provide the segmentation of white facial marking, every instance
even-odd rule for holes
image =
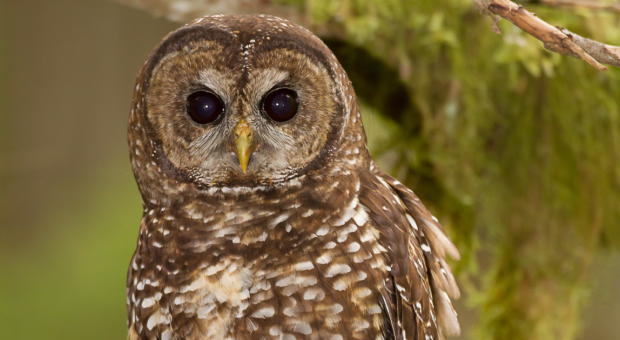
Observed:
[[[315,287],[307,289],[303,296],[304,300],[311,300],[320,301],[325,297],[325,293],[322,289],[317,287]]]
[[[381,313],[381,309],[378,305],[374,305],[367,310],[368,314],[377,314]]]
[[[318,230],[317,230],[316,234],[317,236],[321,236],[326,235],[329,231],[329,226],[325,225]]]
[[[142,306],[143,308],[147,308],[153,306],[155,303],[155,299],[153,298],[147,298],[142,301]]]
[[[334,282],[333,287],[335,290],[339,291],[343,291],[347,288],[347,284],[342,280],[338,280]]]
[[[149,330],[153,330],[155,326],[156,326],[163,323],[164,324],[168,324],[172,321],[172,316],[169,314],[163,314],[159,311],[157,311],[152,315],[150,316],[147,322],[147,327]]]
[[[308,335],[312,333],[312,329],[311,329],[310,325],[304,322],[296,322],[293,328],[294,333],[295,332],[297,332],[303,334]]]
[[[332,277],[336,275],[342,274],[349,273],[351,270],[350,266],[345,264],[335,264],[331,266],[330,266],[326,274],[324,275],[327,277]]]
[[[295,281],[295,276],[293,275],[291,275],[281,279],[276,282],[276,286],[280,287],[284,287],[293,284]]]
[[[262,318],[262,319],[266,318],[271,317],[275,314],[275,311],[273,307],[272,306],[268,306],[256,311],[252,315],[252,317],[258,318]]]
[[[359,243],[355,242],[351,242],[353,243],[350,243],[347,249],[347,252],[357,252],[360,248],[360,247]]]
[[[323,254],[318,258],[317,258],[316,262],[320,264],[328,264],[331,260],[331,255],[327,252]]]
[[[216,307],[216,305],[212,303],[202,307],[197,310],[197,317],[200,319],[205,319],[207,318],[209,313]]]
[[[269,227],[272,228],[276,226],[278,224],[288,219],[289,218],[289,214],[288,213],[284,213],[284,214],[279,215],[276,219],[271,222]]]
[[[366,211],[363,206],[362,207],[361,204],[356,213],[353,217],[354,220],[357,225],[361,227],[362,226],[366,223],[368,219],[368,215]]]
[[[412,227],[417,231],[418,231],[418,227],[417,224],[410,214],[406,214],[406,217],[409,222],[411,226]]]
[[[309,261],[304,261],[306,262],[299,263],[295,265],[295,270],[300,271],[309,270],[314,269],[314,265]]]
[[[270,335],[274,335],[275,336],[280,335],[281,331],[281,328],[278,326],[274,326],[270,328],[269,333]]]

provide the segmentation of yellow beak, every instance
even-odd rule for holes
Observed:
[[[235,149],[241,168],[244,173],[246,172],[250,157],[253,151],[252,136],[252,131],[248,123],[243,119],[235,126]]]

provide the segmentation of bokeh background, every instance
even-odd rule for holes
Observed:
[[[302,23],[321,35],[343,63],[360,97],[371,150],[382,166],[416,191],[445,226],[463,254],[463,260],[452,263],[465,296],[455,304],[464,329],[461,339],[620,339],[620,69],[599,73],[584,62],[546,52],[538,41],[502,22],[503,36],[492,34],[489,19],[478,14],[469,0],[294,0],[174,1],[122,0],[132,6],[107,0],[0,0],[0,339],[124,339],[126,334],[125,272],[134,248],[141,214],[141,202],[128,161],[126,126],[135,77],[144,60],[162,37],[188,19],[204,13],[271,12]],[[548,21],[609,44],[620,45],[620,13],[579,8],[559,8],[533,1],[521,3]]]

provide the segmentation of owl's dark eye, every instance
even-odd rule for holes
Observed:
[[[212,93],[204,91],[199,91],[190,95],[187,100],[187,112],[191,119],[200,124],[206,124],[214,122],[224,111],[224,105],[218,96]]]
[[[270,118],[277,122],[283,122],[289,120],[294,117],[297,112],[298,107],[297,96],[296,92],[288,89],[278,89],[268,94],[263,101],[262,108]]]

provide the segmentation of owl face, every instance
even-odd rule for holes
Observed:
[[[146,92],[146,116],[164,153],[171,165],[181,173],[189,174],[192,179],[206,185],[227,185],[231,182],[268,183],[286,179],[299,173],[317,158],[326,147],[328,140],[336,137],[336,121],[341,118],[334,79],[325,65],[307,44],[301,44],[289,36],[272,36],[260,29],[248,32],[203,29],[176,37],[184,42],[182,48],[168,47],[154,64]]]

